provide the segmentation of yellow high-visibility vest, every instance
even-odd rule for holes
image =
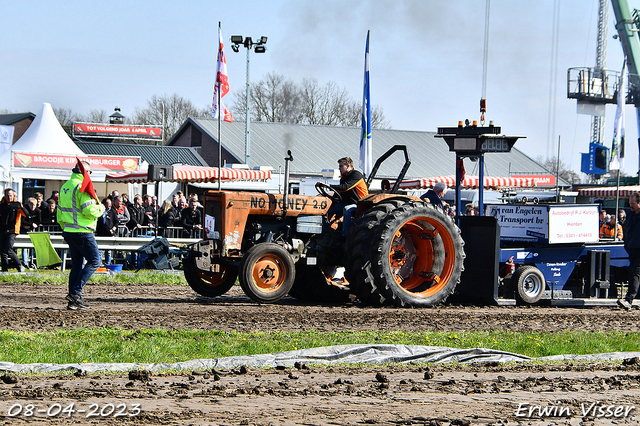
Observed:
[[[100,205],[90,195],[85,192],[79,192],[83,181],[83,175],[78,173],[73,173],[71,177],[62,187],[59,194],[57,213],[57,220],[64,232],[71,232],[82,233],[95,232],[97,219],[102,216],[103,210]]]

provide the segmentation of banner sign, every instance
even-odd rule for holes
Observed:
[[[486,216],[495,216],[500,227],[500,240],[507,241],[540,242],[544,243],[548,242],[549,237],[548,230],[548,211],[546,206],[528,205],[499,204],[497,205],[486,205]]]
[[[0,125],[0,154],[4,153],[4,152],[9,150],[13,143],[14,131],[15,130],[14,126],[10,126]]]
[[[517,241],[556,244],[563,243],[584,243],[597,242],[599,238],[599,218],[597,205],[552,205],[548,206],[503,204],[499,205],[487,205],[486,214],[496,217],[500,228],[500,238],[504,241]]]
[[[599,239],[599,209],[598,205],[569,205],[565,206],[549,206],[549,243],[584,243],[597,242]]]
[[[95,124],[73,123],[73,135],[79,137],[121,138],[124,139],[147,139],[158,140],[162,138],[162,131],[161,127],[147,126],[109,125],[103,124]]]
[[[12,154],[12,167],[17,168],[32,168],[63,169],[68,170],[73,168],[77,162],[77,158],[88,162],[91,166],[92,170],[97,170],[111,172],[139,170],[140,157],[104,156],[78,156],[72,155],[42,154],[26,152],[13,152]]]
[[[554,187],[556,184],[556,176],[551,174],[547,175],[532,175],[528,174],[526,175],[512,175],[511,178],[532,178],[536,187]]]

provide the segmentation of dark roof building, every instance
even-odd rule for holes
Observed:
[[[14,127],[14,132],[13,139],[12,143],[15,143],[26,131],[32,123],[36,116],[30,112],[25,113],[0,114],[0,125],[10,125]]]
[[[358,169],[360,128],[304,125],[279,123],[250,122],[250,164],[252,168],[258,166],[270,166],[276,170],[283,165],[287,150],[291,150],[294,160],[289,166],[293,176],[318,176],[323,169],[337,169],[337,160],[342,157],[351,157]],[[394,145],[406,145],[412,163],[405,178],[420,178],[455,174],[455,154],[449,151],[444,139],[435,137],[435,132],[393,130],[389,129],[373,129],[373,162]],[[195,147],[210,166],[217,166],[218,156],[218,120],[205,118],[189,118],[167,144],[172,146]],[[548,170],[516,148],[509,153],[485,154],[485,175],[507,177],[517,174],[551,174]],[[222,158],[224,163],[245,163],[245,122],[240,121],[232,123],[221,122]],[[403,154],[397,151],[380,168],[377,177],[396,178],[404,163]],[[467,175],[478,175],[477,163],[466,159],[465,164]]]
[[[75,141],[76,145],[87,155],[108,155],[140,157],[142,161],[145,161],[150,164],[179,164],[199,166],[207,166],[206,161],[198,154],[197,149],[189,147],[163,146],[136,144],[112,143],[79,141]]]

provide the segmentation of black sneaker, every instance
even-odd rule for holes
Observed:
[[[66,298],[68,301],[67,309],[72,310],[85,310],[90,309],[90,306],[85,302],[83,300],[81,296],[73,295],[67,295]]]
[[[628,311],[631,310],[632,306],[632,303],[631,303],[625,299],[618,299],[617,304],[624,309]]]

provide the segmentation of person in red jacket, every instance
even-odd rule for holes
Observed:
[[[14,266],[21,272],[25,272],[25,268],[20,261],[18,256],[13,248],[15,241],[16,235],[20,233],[21,224],[21,220],[25,215],[21,203],[17,201],[17,194],[12,188],[6,188],[4,196],[0,204],[0,252],[2,271],[7,272],[9,268],[9,260],[13,261],[18,266]]]

